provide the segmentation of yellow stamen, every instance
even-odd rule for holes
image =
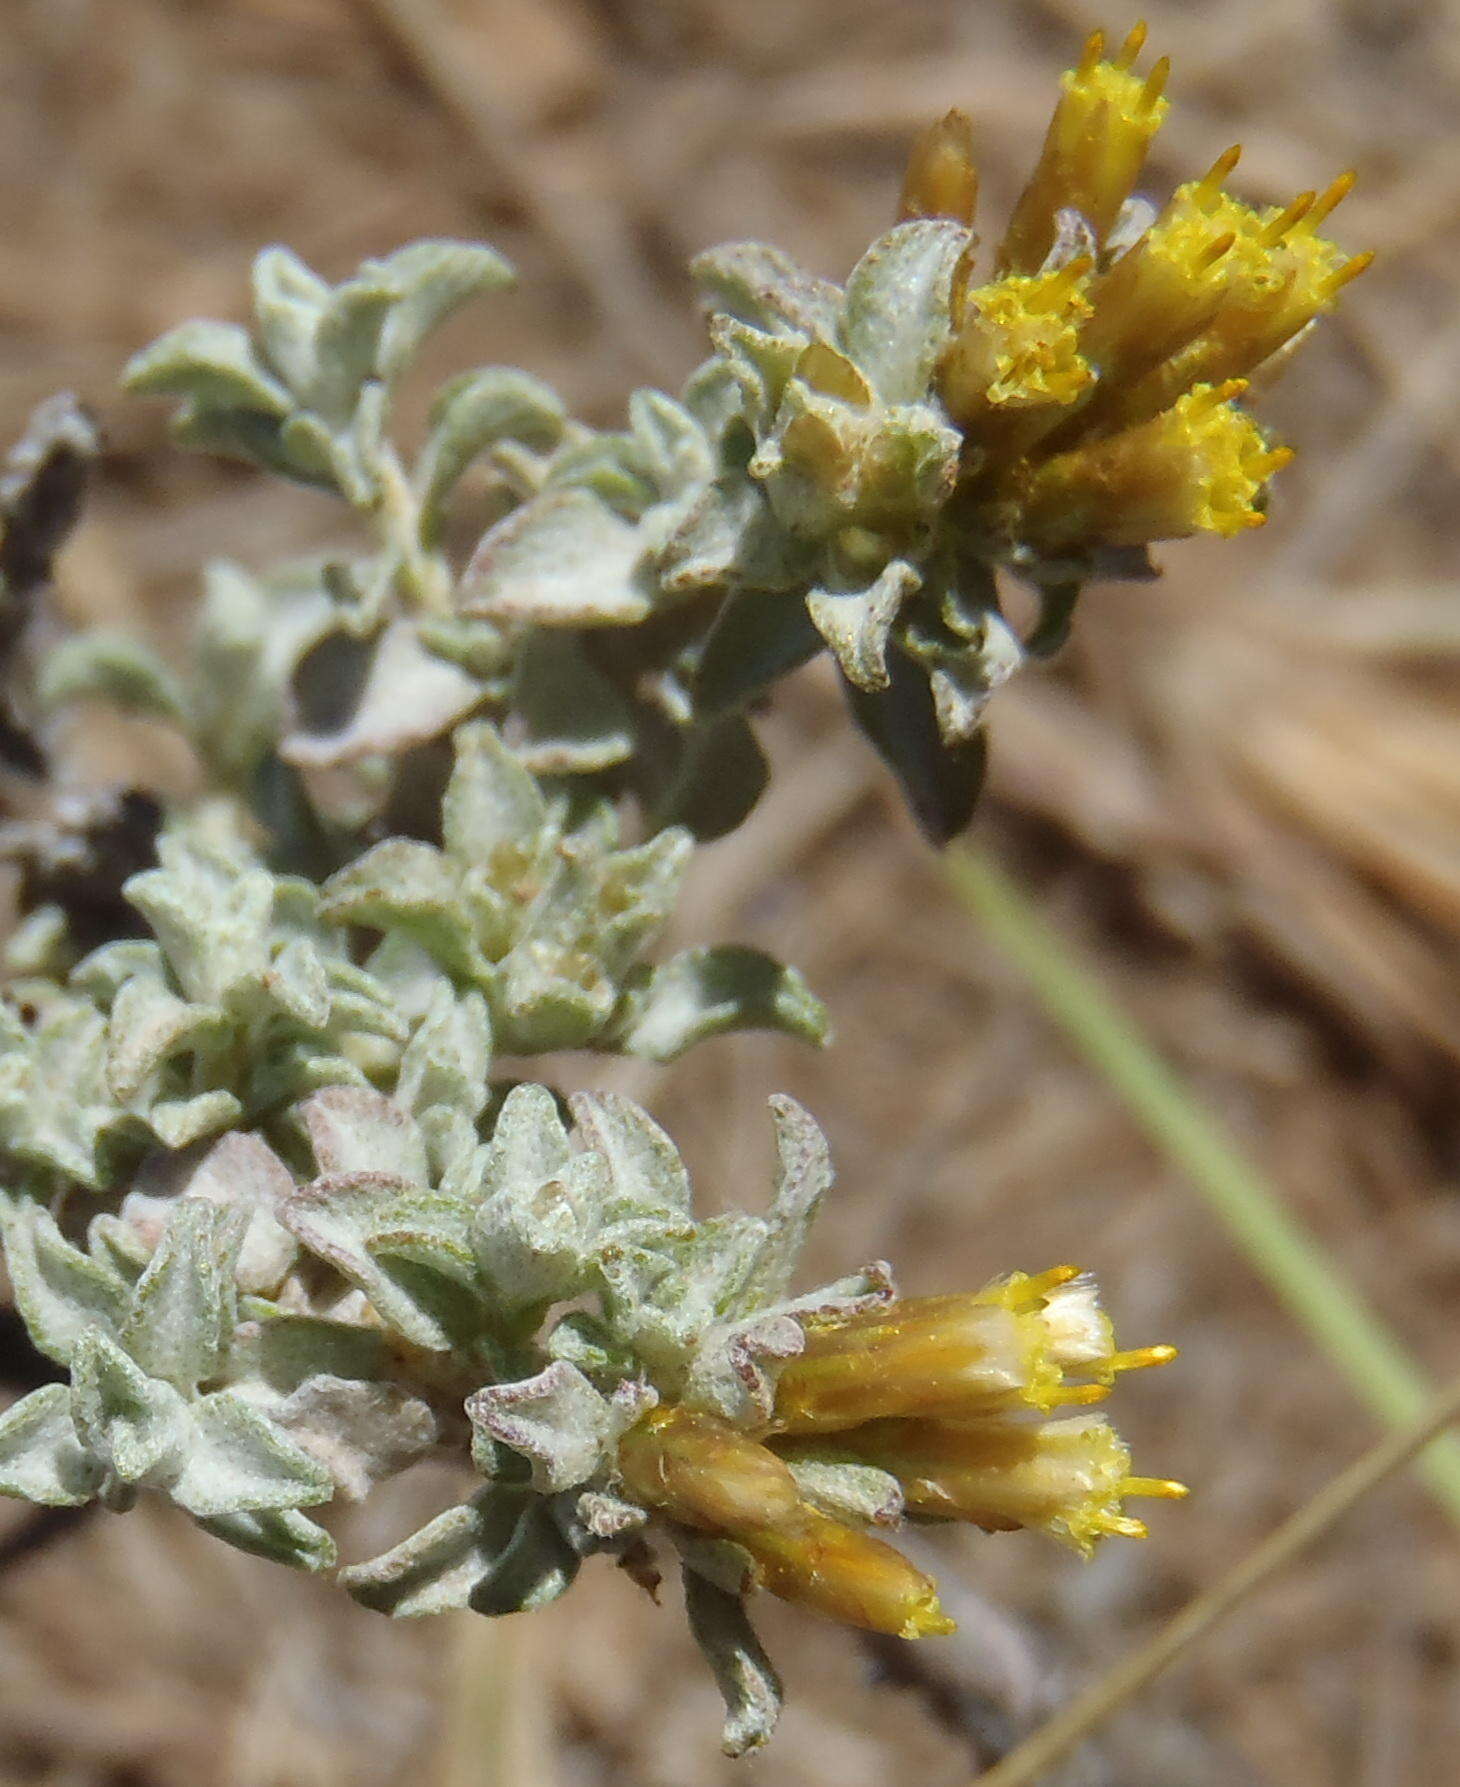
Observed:
[[[1349,170],[1336,178],[1314,204],[1303,221],[1302,228],[1304,233],[1311,234],[1352,191],[1357,181],[1356,171]]]
[[[1373,265],[1377,255],[1372,251],[1366,251],[1355,256],[1331,274],[1325,283],[1324,296],[1330,297],[1365,272]]]
[[[1148,35],[1148,28],[1145,21],[1138,21],[1129,32],[1120,50],[1113,60],[1115,68],[1126,70],[1132,67],[1145,43]]]
[[[1204,209],[1216,200],[1227,178],[1237,166],[1242,153],[1242,144],[1234,144],[1218,157],[1207,172],[1192,188],[1193,198]]]
[[[1317,196],[1312,190],[1296,195],[1289,205],[1264,226],[1258,238],[1262,244],[1269,246],[1278,244],[1289,231],[1309,213],[1316,202]]]
[[[1170,57],[1163,56],[1156,63],[1148,75],[1141,95],[1141,108],[1148,112],[1154,109],[1162,99],[1171,71]]]
[[[1178,1349],[1170,1345],[1157,1345],[1113,1353],[1106,1362],[1106,1369],[1114,1373],[1157,1367],[1173,1361],[1178,1355]]]
[[[1105,46],[1105,38],[1102,30],[1096,29],[1090,35],[1084,44],[1081,59],[1075,72],[1077,79],[1084,79],[1090,76],[1103,57]]]
[[[1184,1500],[1190,1493],[1187,1485],[1175,1480],[1128,1476],[1121,1481],[1121,1495],[1170,1500]]]

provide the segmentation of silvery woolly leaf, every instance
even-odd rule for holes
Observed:
[[[225,1208],[203,1199],[183,1198],[174,1206],[152,1259],[132,1293],[132,1305],[120,1337],[123,1346],[150,1377],[159,1379],[190,1396],[201,1383],[217,1377],[226,1362],[236,1319],[235,1264],[248,1218],[243,1210]]]
[[[321,454],[315,442],[302,439],[290,429],[298,416],[286,422],[254,410],[211,408],[186,399],[173,416],[170,432],[177,444],[193,450],[255,464],[288,479],[329,490],[338,488],[338,474],[330,454]]]
[[[148,1082],[170,1058],[226,1026],[226,1016],[218,1007],[198,1004],[180,998],[169,989],[159,974],[148,973],[133,976],[118,989],[109,1013],[107,1027],[107,1080],[117,1101],[125,1104],[137,1098]]]
[[[921,576],[905,559],[890,560],[871,583],[861,588],[828,586],[811,589],[806,598],[806,610],[814,626],[834,654],[843,673],[854,686],[871,691],[888,687],[887,648],[892,627],[906,602],[921,586]]]
[[[738,386],[746,422],[758,438],[768,429],[777,413],[808,341],[804,334],[785,335],[758,330],[727,316],[717,316],[711,322],[709,334],[723,364]]]
[[[306,389],[315,372],[314,337],[318,322],[331,289],[287,248],[273,247],[262,251],[254,260],[251,277],[254,310],[262,348],[273,368],[296,393]]]
[[[474,982],[490,980],[490,969],[479,948],[463,902],[459,873],[449,858],[429,844],[406,838],[389,838],[367,850],[335,874],[321,887],[321,912],[332,923],[364,926],[405,935],[415,941],[453,974]]]
[[[970,231],[949,219],[904,222],[874,242],[850,275],[837,332],[838,343],[869,380],[884,403],[909,404],[921,401],[951,332],[950,305],[955,271],[971,240]]]
[[[628,404],[633,460],[661,497],[675,497],[704,484],[715,473],[715,462],[706,437],[693,415],[684,406],[662,391],[646,388],[633,391]]]
[[[468,1608],[490,1614],[517,1611],[555,1599],[572,1583],[579,1561],[540,1497],[520,1490],[493,1486],[478,1492],[468,1503],[449,1510],[386,1554],[340,1571],[340,1582],[364,1605],[402,1618]]]
[[[245,330],[237,325],[195,319],[172,330],[133,356],[123,374],[123,384],[131,391],[144,394],[167,394],[185,397],[211,407],[259,412],[271,416],[282,416],[291,408],[290,393],[259,360]]]
[[[783,1095],[774,1095],[770,1100],[779,1167],[777,1189],[768,1220],[768,1230],[743,1307],[762,1308],[784,1297],[816,1211],[835,1179],[828,1146],[820,1128],[799,1103]]]
[[[308,1137],[320,1174],[369,1173],[393,1178],[417,1187],[427,1183],[428,1167],[426,1151],[413,1118],[397,1103],[370,1089],[338,1087],[318,1091],[300,1106],[298,1115]]]
[[[471,1217],[471,1244],[493,1313],[507,1323],[550,1302],[563,1301],[580,1293],[585,1287],[593,1243],[597,1234],[605,1176],[602,1160],[593,1154],[571,1156],[553,1176],[543,1180],[522,1176],[509,1179],[483,1200]],[[489,1153],[485,1178],[493,1179]]]
[[[95,1498],[103,1471],[79,1441],[72,1417],[70,1388],[60,1384],[49,1384],[21,1399],[0,1416],[0,1494],[20,1497],[42,1506],[79,1506]]]
[[[109,1132],[134,1126],[134,1118],[118,1108],[106,1080],[105,1019],[88,1003],[67,1000],[43,1012],[30,1029],[0,1009],[0,1133],[8,1150],[25,1160],[49,1167],[94,1188],[101,1183],[99,1152]]]
[[[211,1007],[224,1004],[233,993],[259,982],[270,966],[269,924],[274,900],[273,877],[235,840],[208,830],[205,824],[194,828],[172,827],[159,839],[160,866],[129,878],[122,891],[148,921],[186,998]]]
[[[180,1451],[178,1469],[166,1487],[173,1500],[200,1519],[212,1519],[228,1514],[297,1508],[329,1501],[335,1490],[329,1471],[279,1432],[263,1412],[234,1390],[222,1390],[202,1398],[187,1411],[187,1433]]]
[[[530,631],[518,652],[511,695],[513,749],[526,768],[538,775],[591,774],[627,760],[635,748],[632,712],[610,678],[594,665],[581,635],[547,628]]]
[[[727,244],[699,254],[691,261],[690,274],[710,311],[729,315],[767,332],[794,331],[810,337],[829,337],[835,328],[843,296],[837,286],[808,273],[781,251],[758,241]]]
[[[333,1569],[337,1561],[337,1548],[329,1534],[296,1509],[230,1513],[199,1521],[203,1529],[241,1550],[295,1568],[316,1572]]]
[[[364,1381],[318,1373],[307,1378],[288,1397],[267,1409],[274,1426],[327,1471],[335,1488],[350,1501],[362,1501],[374,1484],[398,1473],[430,1447],[437,1435],[437,1422],[428,1404],[397,1384]]]
[[[96,700],[112,704],[126,712],[162,719],[185,727],[191,715],[187,692],[164,662],[146,644],[120,632],[97,629],[68,636],[45,656],[36,685],[36,699],[47,712],[78,700]]]
[[[113,1270],[93,1260],[66,1241],[48,1210],[28,1202],[10,1202],[0,1207],[3,1224],[5,1262],[14,1298],[32,1342],[42,1353],[61,1364],[69,1364],[84,1335],[96,1328],[116,1337],[126,1317],[129,1299],[127,1282]]]
[[[486,1103],[492,1044],[490,1020],[485,1001],[477,992],[458,998],[444,982],[436,987],[427,1011],[416,1026],[402,1054],[396,1077],[395,1100],[419,1118],[427,1111],[444,1105],[474,1121]]]
[[[486,1182],[490,1194],[510,1194],[516,1187],[535,1187],[560,1174],[572,1157],[567,1134],[553,1094],[544,1086],[526,1083],[514,1086],[507,1095],[494,1127],[487,1164]]]
[[[800,1324],[789,1314],[765,1313],[731,1323],[713,1325],[703,1330],[685,1378],[682,1399],[686,1406],[705,1410],[737,1426],[759,1426],[770,1420],[775,1400],[775,1364],[802,1352],[805,1340]]]
[[[712,1670],[728,1710],[721,1740],[726,1754],[737,1758],[763,1746],[772,1734],[782,1705],[782,1684],[750,1625],[741,1596],[723,1589],[692,1568],[684,1571],[686,1610],[693,1635]]]
[[[153,1193],[138,1185],[122,1200],[121,1215],[144,1249],[144,1261],[162,1237],[167,1219],[179,1196],[241,1211],[247,1223],[234,1268],[240,1291],[260,1293],[276,1288],[298,1256],[297,1244],[277,1221],[277,1212],[296,1189],[293,1176],[272,1149],[257,1136],[246,1132],[224,1134],[194,1167],[176,1190]]]
[[[480,1462],[492,1462],[491,1444],[501,1443],[530,1461],[532,1487],[542,1494],[554,1494],[586,1481],[599,1470],[619,1437],[658,1402],[654,1392],[642,1384],[621,1384],[610,1399],[601,1395],[578,1369],[558,1359],[532,1378],[516,1383],[486,1386],[467,1399],[466,1410],[478,1440],[490,1442],[484,1451],[479,1443],[473,1447]]]
[[[720,587],[785,591],[805,582],[809,558],[805,545],[791,538],[775,519],[759,486],[741,473],[728,474],[701,491],[656,554],[662,589],[675,596]]]
[[[440,532],[440,512],[461,476],[474,459],[503,439],[518,441],[537,451],[548,451],[560,441],[566,417],[561,400],[549,387],[525,372],[506,367],[487,367],[461,376],[442,389],[432,407],[429,432],[417,465],[416,480],[429,531]]]
[[[72,1357],[73,1416],[79,1441],[117,1480],[126,1485],[170,1481],[188,1439],[188,1407],[183,1397],[171,1386],[151,1377],[97,1327],[81,1335]]]
[[[427,335],[468,298],[512,285],[515,275],[511,264],[492,248],[481,244],[446,239],[427,239],[410,244],[377,261],[366,261],[360,275],[385,281],[397,295],[381,336],[377,366],[380,377],[392,382],[405,369]]]
[[[375,645],[368,672],[351,717],[336,729],[326,732],[294,731],[279,745],[283,760],[304,769],[321,769],[350,764],[372,755],[396,755],[417,744],[439,737],[483,702],[487,692],[480,678],[424,646],[413,619],[401,618],[388,623]]]
[[[547,491],[498,523],[482,540],[461,582],[461,604],[465,614],[551,626],[590,627],[632,625],[646,618],[651,608],[650,586],[641,564],[643,548],[638,529],[584,489]]]
[[[671,1139],[644,1109],[620,1094],[574,1094],[569,1103],[580,1137],[605,1163],[608,1178],[602,1205],[602,1217],[606,1230],[642,1218],[687,1218],[691,1203],[690,1177]]]
[[[464,1234],[464,1214],[451,1202],[382,1174],[360,1172],[322,1177],[295,1194],[280,1214],[285,1227],[309,1250],[332,1265],[363,1293],[381,1320],[415,1344],[432,1351],[450,1351],[471,1303],[465,1285],[475,1267]]]
[[[171,1148],[180,1149],[237,1121],[243,1114],[243,1105],[231,1092],[219,1089],[192,1097],[152,1102],[146,1113],[147,1124],[159,1141]]]
[[[1021,667],[1026,656],[1019,640],[1000,615],[986,610],[964,640],[940,635],[925,636],[910,630],[907,648],[927,669],[938,729],[945,744],[952,748],[967,745],[980,731],[989,697]]]
[[[541,788],[488,722],[481,721],[462,727],[454,734],[455,762],[443,801],[442,820],[443,837],[448,855],[461,862],[489,866],[501,846],[511,846],[515,854],[531,854],[549,818],[549,809]]]
[[[651,972],[629,993],[615,1025],[616,1046],[626,1053],[661,1061],[672,1059],[707,1037],[745,1029],[774,1029],[821,1045],[828,1034],[827,1012],[798,972],[753,949],[731,944],[687,950]]]
[[[315,369],[307,394],[307,405],[336,430],[347,431],[363,387],[374,375],[380,336],[397,295],[388,280],[380,277],[368,263],[358,275],[333,289],[320,312],[314,336]]]

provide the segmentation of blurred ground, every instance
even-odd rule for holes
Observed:
[[[1067,659],[998,700],[992,797],[979,821],[1438,1377],[1460,1364],[1452,1314],[1460,1284],[1454,1080],[1460,1045],[1460,611],[1454,597],[1460,457],[1460,8],[1451,0],[1212,0],[1149,5],[1154,50],[1173,54],[1175,107],[1147,177],[1158,193],[1242,138],[1241,192],[1268,202],[1356,165],[1362,181],[1334,233],[1382,258],[1272,396],[1266,413],[1301,450],[1262,536],[1165,550],[1162,585],[1090,591]],[[101,408],[112,445],[104,488],[63,567],[67,599],[110,618],[177,613],[205,555],[267,558],[323,540],[339,522],[327,503],[166,451],[155,409],[116,398],[112,378],[128,353],[187,314],[240,314],[253,250],[282,239],[332,277],[417,234],[487,235],[520,264],[522,292],[453,326],[443,358],[520,362],[553,381],[590,420],[611,420],[633,381],[679,379],[698,351],[682,263],[715,239],[758,234],[837,277],[891,214],[902,150],[917,124],[957,102],[979,122],[986,217],[1000,217],[1039,143],[1060,71],[1101,11],[1066,0],[8,0],[0,120],[0,438],[12,438],[32,401],[65,384]],[[715,1045],[682,1070],[619,1072],[683,1143],[702,1185],[737,1199],[766,1175],[765,1092],[779,1086],[805,1099],[830,1130],[844,1185],[819,1239],[820,1265],[891,1256],[913,1290],[1074,1258],[1099,1271],[1129,1342],[1176,1340],[1184,1358],[1157,1379],[1127,1383],[1117,1412],[1145,1467],[1196,1486],[1185,1508],[1157,1509],[1153,1539],[1082,1566],[1022,1535],[963,1544],[943,1566],[1004,1612],[992,1628],[976,1608],[947,1671],[993,1684],[1016,1724],[1108,1661],[1219,1572],[1371,1437],[1370,1422],[947,898],[937,872],[815,674],[774,715],[781,781],[752,828],[705,857],[684,930],[773,941],[832,1003],[839,1046],[817,1060],[758,1040]],[[543,1701],[518,1778],[532,1787],[958,1783],[968,1758],[914,1695],[870,1687],[868,1660],[845,1635],[768,1605],[762,1624],[791,1688],[783,1731],[766,1759],[732,1767],[716,1757],[717,1704],[669,1609],[657,1611],[605,1567],[558,1607],[492,1638],[392,1625],[148,1511],[98,1521],[16,1566],[0,1584],[0,1787],[378,1787],[431,1778],[452,1645],[492,1646]],[[1132,1787],[1392,1787],[1450,1781],[1460,1740],[1460,1569],[1454,1537],[1414,1486],[1396,1483],[1122,1720],[1067,1779]],[[404,1499],[450,1493],[409,1484],[340,1533],[353,1556],[406,1530]]]

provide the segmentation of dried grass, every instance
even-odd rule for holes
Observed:
[[[1243,136],[1245,191],[1269,200],[1356,164],[1363,179],[1339,233],[1382,261],[1272,396],[1270,413],[1303,450],[1266,534],[1239,544],[1172,548],[1155,588],[1091,590],[1064,664],[1001,697],[986,835],[1004,846],[1150,1030],[1257,1153],[1298,1210],[1437,1374],[1455,1369],[1460,1230],[1451,1085],[1460,1048],[1460,629],[1453,606],[1460,373],[1456,9],[1450,0],[1219,0],[1147,9],[1177,64],[1177,107],[1151,176],[1159,186]],[[978,117],[990,215],[1010,200],[1076,37],[1101,18],[1086,1],[841,0],[232,0],[13,0],[0,88],[0,434],[54,386],[75,385],[103,407],[112,444],[105,487],[64,568],[67,600],[103,616],[166,615],[189,596],[200,557],[305,548],[338,524],[324,503],[164,452],[159,415],[111,395],[119,361],[183,314],[237,312],[251,250],[284,239],[332,274],[420,232],[488,233],[522,266],[524,294],[455,326],[442,354],[529,364],[604,421],[634,378],[677,379],[697,353],[681,264],[716,238],[766,234],[831,274],[886,220],[907,132],[955,101]],[[888,1254],[915,1289],[1075,1256],[1102,1273],[1128,1335],[1178,1341],[1184,1361],[1121,1399],[1142,1458],[1198,1487],[1145,1547],[1110,1550],[1088,1571],[1021,1536],[955,1546],[946,1560],[978,1642],[937,1665],[1021,1724],[1169,1612],[1359,1448],[1369,1426],[1000,963],[981,947],[841,720],[824,675],[811,675],[771,723],[782,779],[752,830],[706,855],[684,928],[774,941],[832,1001],[840,1045],[820,1059],[749,1040],[669,1071],[615,1067],[620,1083],[654,1099],[707,1186],[751,1196],[768,1168],[763,1094],[780,1086],[806,1099],[829,1126],[846,1185],[818,1243],[822,1265]],[[93,1523],[0,1583],[0,1784],[107,1787],[324,1787],[430,1778],[448,1629],[395,1627],[147,1512]],[[1107,1736],[1069,1781],[1371,1787],[1449,1779],[1460,1734],[1454,1539],[1412,1486],[1396,1485]],[[960,1781],[969,1757],[910,1694],[869,1690],[866,1659],[845,1637],[770,1606],[764,1622],[793,1694],[770,1758],[732,1768],[713,1758],[714,1693],[689,1656],[678,1622],[603,1569],[533,1628],[553,1724],[532,1787],[775,1781],[782,1787]],[[341,1535],[356,1556],[450,1491],[411,1481]]]

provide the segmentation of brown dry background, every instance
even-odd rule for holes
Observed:
[[[1382,258],[1271,398],[1268,414],[1300,451],[1262,536],[1166,549],[1160,586],[1091,589],[1064,663],[999,698],[992,793],[979,824],[1437,1377],[1459,1366],[1460,1235],[1454,1085],[1460,1046],[1460,611],[1452,581],[1460,535],[1460,11],[1451,0],[1216,0],[1149,7],[1155,49],[1173,53],[1175,108],[1149,171],[1156,192],[1244,140],[1239,190],[1268,202],[1356,165],[1362,180],[1335,233]],[[63,564],[63,595],[78,613],[176,626],[207,555],[263,560],[332,538],[340,518],[326,502],[168,452],[156,408],[119,399],[112,378],[127,353],[188,314],[240,315],[250,254],[282,239],[332,277],[416,234],[486,235],[520,264],[522,291],[453,324],[440,363],[518,362],[551,379],[591,420],[612,421],[632,382],[679,380],[698,352],[682,263],[709,242],[754,233],[838,277],[891,213],[901,152],[918,123],[957,102],[978,120],[987,218],[1003,212],[1041,137],[1059,71],[1101,14],[1080,0],[172,0],[5,0],[0,113],[0,437],[52,388],[74,386],[102,410],[112,445],[100,494]],[[945,1547],[949,1589],[974,1595],[964,1638],[929,1660],[1026,1723],[1209,1582],[1373,1436],[1373,1424],[961,912],[816,674],[782,699],[771,726],[780,779],[751,828],[704,856],[683,930],[773,942],[831,1001],[839,1043],[819,1059],[755,1039],[713,1045],[674,1071],[612,1071],[670,1124],[711,1198],[758,1198],[767,1173],[766,1091],[788,1088],[829,1128],[844,1180],[815,1248],[818,1268],[887,1255],[919,1291],[1072,1258],[1099,1272],[1128,1341],[1176,1340],[1179,1365],[1124,1387],[1116,1411],[1147,1469],[1188,1479],[1194,1499],[1156,1512],[1149,1544],[1112,1543],[1089,1569],[1021,1534]],[[762,1626],[789,1682],[789,1711],[767,1756],[733,1767],[715,1753],[718,1706],[671,1605],[657,1611],[605,1565],[532,1620],[397,1627],[150,1510],[92,1521],[0,1581],[0,1782],[82,1787],[359,1787],[444,1780],[438,1746],[453,1661],[510,1671],[525,1787],[958,1783],[969,1757],[915,1695],[871,1686],[867,1657],[847,1635],[768,1604]],[[1393,1483],[1116,1724],[1066,1778],[1093,1787],[1444,1787],[1460,1753],[1456,1536],[1411,1482]],[[389,1542],[451,1488],[406,1484],[339,1528],[348,1555]],[[411,53],[390,19],[432,26]]]

